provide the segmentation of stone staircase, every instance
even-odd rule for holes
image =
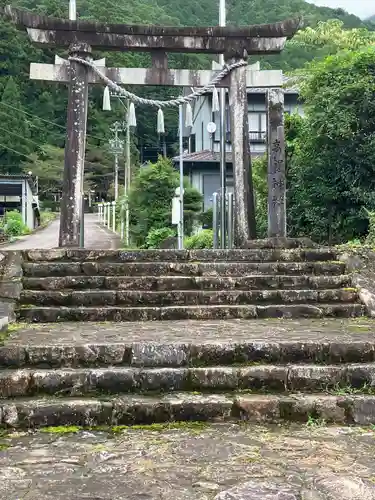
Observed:
[[[103,425],[113,426],[178,421],[208,421],[243,420],[260,423],[294,421],[313,424],[327,423],[367,425],[375,423],[375,347],[373,322],[364,319],[340,321],[330,320],[269,321],[261,320],[246,322],[233,320],[211,322],[197,321],[166,322],[101,324],[85,323],[65,323],[53,325],[40,325],[14,330],[10,337],[0,348],[0,425],[25,428],[68,425],[92,427]]]
[[[346,272],[345,264],[338,261],[334,250],[327,248],[295,248],[286,250],[271,248],[224,251],[201,250],[189,251],[107,251],[65,250],[27,251],[23,253],[23,288],[16,312],[18,320],[29,322],[86,321],[143,321],[154,320],[288,318],[309,317],[350,317],[364,315],[365,309],[359,300],[356,289],[351,286],[351,277]]]

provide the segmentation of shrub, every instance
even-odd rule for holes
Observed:
[[[208,210],[200,214],[200,221],[203,227],[203,229],[212,229],[213,225],[213,210],[214,209],[210,208]]]
[[[6,213],[5,220],[4,229],[5,233],[8,237],[12,237],[19,236],[23,234],[26,234],[30,232],[27,226],[23,222],[21,213],[15,210]]]
[[[190,236],[185,239],[184,245],[186,249],[203,249],[207,248],[208,249],[213,248],[213,231],[209,229],[205,229],[207,230],[203,230],[195,235]]]
[[[164,241],[168,238],[175,237],[177,233],[172,229],[168,227],[164,227],[160,228],[151,229],[148,234],[146,238],[146,248],[154,249],[155,248],[159,248],[163,241]]]
[[[143,247],[147,245],[146,238],[150,231],[154,229],[162,229],[168,227],[172,229],[171,216],[172,199],[175,193],[175,189],[179,186],[179,175],[177,171],[170,160],[159,157],[157,162],[140,169],[134,177],[129,194],[129,200],[131,235],[133,243],[139,247]],[[192,229],[194,221],[201,209],[202,203],[202,197],[200,193],[190,185],[186,178],[184,181],[185,188],[184,203],[184,224],[185,233],[189,234]]]

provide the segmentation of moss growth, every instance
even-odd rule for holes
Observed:
[[[0,443],[0,451],[3,451],[8,449],[12,446],[11,445],[4,443]]]
[[[5,342],[9,337],[9,332],[7,331],[0,331],[0,346],[4,344]]]
[[[20,323],[9,323],[7,327],[6,332],[10,334],[11,333],[18,331],[23,328],[26,327],[26,324]]]
[[[75,426],[68,426],[46,427],[40,429],[40,432],[55,434],[62,434],[77,433],[86,430],[107,432],[117,434],[126,431],[134,431],[141,430],[146,431],[161,432],[174,429],[183,430],[187,430],[195,432],[200,432],[205,429],[206,429],[209,424],[205,422],[197,421],[190,421],[186,422],[182,421],[180,422],[175,422],[157,423],[142,425],[128,425],[106,426],[81,427]]]
[[[48,427],[42,428],[41,427],[40,432],[46,433],[57,434],[61,434],[76,433],[82,430],[83,428],[76,426],[58,426],[56,427]]]
[[[200,432],[207,428],[208,423],[199,421],[182,421],[180,422],[176,422],[156,423],[144,425],[122,426],[115,426],[109,429],[111,431],[115,433],[121,432],[127,430],[140,430],[158,432],[162,432],[168,430],[187,430],[196,432]]]

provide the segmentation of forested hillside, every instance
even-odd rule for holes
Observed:
[[[12,26],[0,19],[0,172],[18,172],[25,168],[39,174],[42,188],[46,194],[53,190],[61,178],[62,148],[64,144],[67,92],[62,85],[28,81],[29,62],[53,62],[54,51],[39,49],[29,43],[26,34],[19,32]],[[108,0],[77,0],[78,17],[111,22],[138,23],[150,23],[162,25],[215,25],[218,21],[218,0],[119,0],[115,2]],[[341,19],[347,28],[364,26],[360,19],[339,9],[334,10],[315,6],[302,0],[228,0],[228,24],[242,25],[276,21],[303,14],[306,24],[313,25],[319,21],[334,18]],[[113,111],[104,113],[101,109],[102,89],[90,89],[87,159],[86,169],[88,182],[105,190],[113,182],[112,159],[107,148],[110,124],[123,116],[123,109],[119,102],[114,104]],[[264,67],[278,67],[287,71],[301,66],[317,54],[317,49],[295,46],[290,46],[282,55],[262,61]],[[156,113],[146,108],[137,110],[138,126],[134,136],[134,153],[136,154],[136,144],[157,145],[156,126]],[[53,16],[67,17],[68,0],[14,0],[14,6]],[[107,65],[140,66],[149,65],[149,56],[141,54],[112,53],[99,55],[107,57]],[[171,59],[171,67],[206,67],[210,60],[203,56],[176,56]],[[176,138],[177,120],[173,111],[166,116],[167,142],[168,150],[172,153]],[[168,97],[173,89],[135,89],[138,94],[143,93],[161,98]],[[0,0],[1,7],[11,0]]]

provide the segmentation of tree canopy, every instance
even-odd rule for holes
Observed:
[[[288,169],[290,187],[289,192],[289,204],[290,228],[294,234],[309,234],[315,239],[332,242],[345,241],[363,236],[367,232],[368,218],[363,208],[374,210],[375,204],[375,46],[368,46],[356,51],[343,51],[309,65],[309,78],[305,80],[300,92],[305,102],[306,118],[294,124],[294,137],[289,136],[290,155]]]

